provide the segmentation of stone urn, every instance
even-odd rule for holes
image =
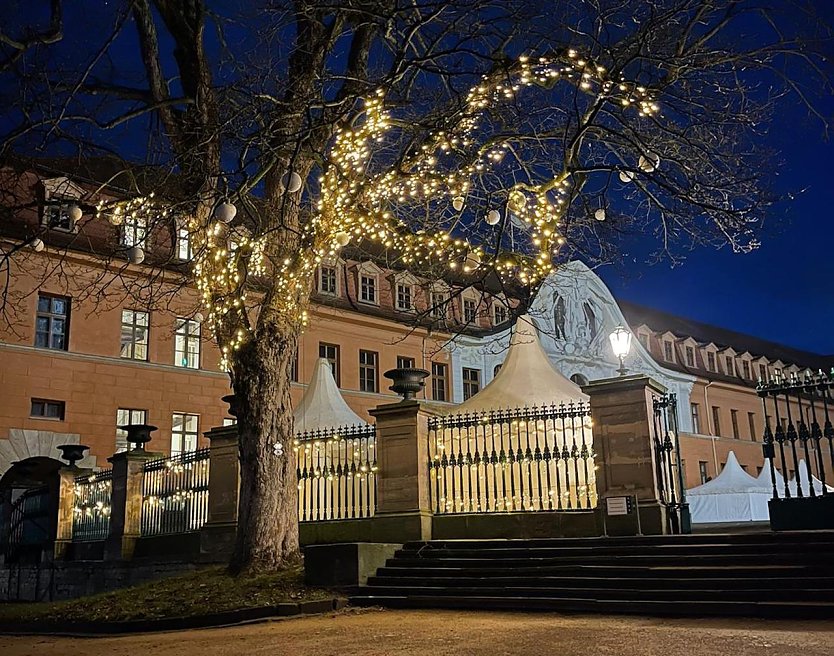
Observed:
[[[75,467],[77,462],[84,458],[84,452],[90,448],[86,445],[78,444],[66,444],[57,446],[57,449],[61,451],[62,455],[62,459],[66,461],[70,467]]]
[[[229,415],[236,418],[238,417],[239,408],[235,394],[230,394],[225,396],[221,397],[221,400],[226,403],[229,407],[228,412]]]
[[[427,370],[416,368],[396,368],[385,372],[384,376],[393,382],[389,389],[402,396],[404,401],[413,400],[418,392],[425,387],[424,379],[430,375]]]
[[[156,426],[145,424],[129,424],[117,427],[127,432],[127,442],[134,446],[132,450],[141,451],[145,450],[145,444],[152,440],[151,432],[157,430]]]

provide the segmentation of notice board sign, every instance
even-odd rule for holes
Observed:
[[[617,497],[608,497],[605,499],[606,503],[606,514],[609,516],[619,516],[632,514],[632,497],[628,496],[619,496]]]

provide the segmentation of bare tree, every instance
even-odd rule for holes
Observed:
[[[825,126],[816,106],[831,90],[827,63],[821,54],[830,36],[805,2],[729,0],[570,0],[565,2],[348,0],[248,2],[240,12],[203,0],[127,0],[97,22],[108,21],[98,41],[74,56],[60,49],[62,12],[41,39],[31,26],[5,32],[4,88],[17,99],[2,145],[5,151],[91,147],[154,164],[151,173],[96,208],[114,222],[141,213],[149,225],[186,226],[196,242],[193,269],[177,278],[149,276],[166,295],[193,278],[237,395],[242,479],[238,533],[231,569],[239,571],[277,567],[298,554],[290,374],[318,263],[345,248],[368,249],[403,267],[473,281],[495,280],[519,289],[535,290],[563,257],[612,258],[626,233],[654,232],[665,255],[697,243],[728,244],[742,252],[756,247],[760,225],[779,198],[773,192],[773,154],[767,150],[764,129],[782,101],[800,103]],[[5,263],[39,235],[31,232],[3,252]],[[133,148],[117,144],[112,135],[133,137]],[[150,265],[169,272],[171,262],[159,261]]]

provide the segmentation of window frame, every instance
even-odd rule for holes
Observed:
[[[733,439],[740,439],[740,431],[738,421],[738,410],[731,408],[730,412],[731,416],[731,425],[733,436],[732,434]]]
[[[127,248],[138,247],[147,250],[146,244],[148,235],[149,228],[147,218],[139,214],[132,214],[123,217],[123,221],[120,227],[120,245]]]
[[[359,289],[358,300],[362,303],[372,305],[379,305],[379,278],[378,274],[359,271]],[[372,298],[367,296],[367,291],[373,291]],[[369,283],[366,286],[366,281]]]
[[[480,369],[468,367],[463,367],[461,376],[463,387],[463,400],[465,401],[471,398],[476,394],[482,390],[482,373]]]
[[[508,322],[509,320],[509,311],[506,305],[499,301],[495,301],[493,304],[493,326],[499,326]],[[498,316],[500,312],[501,317]]]
[[[334,297],[339,296],[338,268],[334,265],[326,264],[322,264],[318,266],[317,285],[317,290],[319,294]],[[325,287],[325,280],[332,283],[332,290]],[[328,272],[327,276],[324,274]]]
[[[369,350],[359,349],[359,391],[379,394],[379,352]],[[362,359],[370,357],[370,361],[365,361]],[[370,390],[367,385],[370,385]]]
[[[720,418],[720,406],[711,406],[712,420],[712,425],[713,435],[716,437],[722,437],[721,433]]]
[[[147,362],[149,360],[150,332],[150,313],[145,311],[123,308],[121,312],[120,357],[122,359]],[[145,328],[145,341],[144,343],[145,353],[144,357],[136,357],[136,348],[139,343],[136,338],[138,328]],[[124,348],[126,344],[124,340],[125,330],[125,326],[131,330],[130,355],[124,355]],[[136,319],[138,315],[144,315],[146,323],[144,325],[137,323]],[[125,313],[132,313],[132,323],[125,324]]]
[[[462,297],[461,302],[462,321],[466,324],[475,324],[477,321],[477,316],[478,304],[477,300],[469,297]]]
[[[415,368],[416,364],[416,360],[415,357],[398,355],[396,358],[397,368]]]
[[[432,388],[432,399],[436,401],[448,402],[449,398],[449,381],[448,374],[449,368],[447,363],[441,362],[436,362],[432,361],[431,366]],[[438,391],[442,392],[442,398],[439,398]]]
[[[332,373],[338,387],[341,387],[340,375],[341,371],[340,362],[340,345],[331,343],[319,341],[319,357],[327,360],[330,364]],[[326,354],[327,349],[333,348],[334,355],[332,358]]]
[[[696,403],[690,402],[690,415],[692,426],[692,430],[694,434],[702,434],[700,430],[700,404]]]
[[[127,432],[117,428],[121,425],[124,425],[137,423],[148,424],[148,410],[139,408],[124,408],[118,407],[116,413],[115,446],[116,452],[124,451],[128,449],[129,445],[127,441]],[[120,420],[120,413],[127,412],[127,421]],[[134,413],[142,413],[138,422],[133,420]]]
[[[66,402],[62,400],[48,399],[38,397],[30,398],[30,419],[52,421],[61,422],[65,421],[66,413]],[[48,409],[53,406],[55,407],[57,414],[51,416],[48,412]],[[36,404],[40,404],[43,409],[41,413],[35,413],[35,408]]]
[[[758,441],[757,437],[757,433],[755,423],[756,413],[747,411],[748,419],[748,426],[750,433],[750,437],[751,441],[756,442]]]
[[[36,303],[36,319],[34,329],[34,347],[52,350],[69,351],[70,321],[71,323],[71,298],[62,295],[38,292]],[[55,319],[63,320],[64,324],[64,329],[61,334],[63,339],[62,346],[58,347],[52,345],[52,338],[54,334],[53,327]],[[40,318],[48,319],[47,342],[46,346],[38,343],[39,335],[44,333],[37,328]],[[65,305],[65,311],[62,315],[53,311],[53,301],[63,301]],[[41,299],[49,299],[49,311],[43,311],[40,309]]]
[[[394,295],[395,309],[404,312],[410,312],[414,310],[414,285],[412,284],[401,282],[396,282],[395,284]],[[401,296],[407,296],[407,304],[401,303]],[[401,290],[408,293],[401,295]]]
[[[187,227],[178,227],[176,235],[176,251],[177,259],[184,262],[191,261],[194,255],[193,250],[193,246],[191,237],[191,233]],[[185,250],[185,256],[183,256],[183,250]],[[184,244],[185,249],[182,248]]]
[[[663,339],[664,349],[663,353],[665,362],[675,363],[674,352],[674,345],[672,341],[667,339]]]
[[[194,319],[190,319],[182,317],[175,317],[174,344],[174,365],[181,368],[200,370],[201,367],[202,345],[201,335],[202,329],[202,323]],[[190,355],[189,346],[192,342],[196,343],[196,366],[191,366],[189,355]],[[190,328],[193,324],[197,326],[197,333],[195,334],[190,332]],[[185,356],[186,364],[183,364],[183,358],[178,357],[181,352]],[[183,340],[184,349],[179,348],[181,337]]]
[[[196,451],[198,447],[200,415],[195,413],[183,412],[173,412],[171,416],[171,431],[170,454],[175,455]],[[182,417],[182,431],[175,431],[175,418],[178,416]],[[195,427],[193,431],[188,431],[186,421],[189,418],[195,418]],[[181,435],[182,439],[181,449],[175,450],[175,435]],[[193,449],[186,449],[186,438],[193,435]]]

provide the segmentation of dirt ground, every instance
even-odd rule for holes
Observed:
[[[101,638],[0,637],[0,656],[134,656],[141,654],[160,656],[280,655],[301,656],[349,655],[444,656],[452,654],[479,656],[523,655],[594,656],[620,655],[637,656],[729,656],[757,654],[772,656],[834,656],[834,622],[808,622],[704,619],[694,620],[490,612],[427,611],[387,611],[369,609],[345,611],[334,615],[282,620],[227,628]]]

